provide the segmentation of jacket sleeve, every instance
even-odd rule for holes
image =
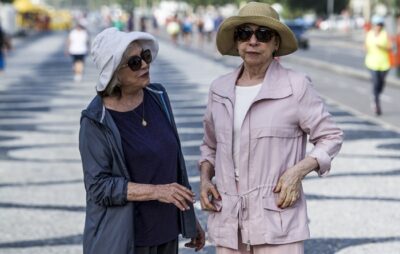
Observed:
[[[328,111],[326,109],[324,103],[313,87],[309,78],[304,78],[303,90],[299,100],[298,114],[300,119],[300,126],[309,136],[309,140],[314,146],[307,156],[315,158],[318,162],[319,166],[317,170],[318,176],[324,176],[329,173],[331,166],[331,162],[338,153],[341,147],[343,140],[343,131],[336,125]]]
[[[112,175],[112,157],[110,147],[106,139],[106,137],[99,127],[91,120],[84,117],[81,122],[79,137],[79,148],[81,156],[83,168],[85,188],[89,199],[100,206],[119,206],[127,204],[127,187],[128,181],[126,178],[119,176]]]
[[[202,162],[206,161],[210,162],[214,167],[215,165],[216,147],[216,141],[214,124],[212,116],[212,99],[211,94],[212,96],[211,88],[208,97],[208,101],[205,114],[203,119],[203,123],[204,133],[203,141],[200,147],[201,155],[199,162],[200,166]]]

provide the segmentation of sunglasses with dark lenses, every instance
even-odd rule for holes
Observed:
[[[255,30],[254,30],[249,27],[245,26],[243,27],[239,27],[235,29],[234,35],[234,39],[237,41],[245,42],[250,40],[253,34],[255,34],[256,38],[259,42],[267,43],[271,41],[272,37],[276,35],[276,32],[268,28],[264,27],[260,27]]]
[[[142,60],[146,62],[146,64],[150,64],[152,61],[152,55],[150,50],[148,49],[144,50],[140,53],[140,56],[136,55],[129,58],[127,63],[121,66],[121,68],[127,67],[128,66],[132,71],[136,71],[140,69],[142,65]]]

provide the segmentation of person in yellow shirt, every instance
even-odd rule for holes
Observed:
[[[387,33],[384,28],[384,18],[375,15],[372,19],[373,28],[366,34],[365,45],[366,50],[365,65],[370,71],[372,77],[373,89],[373,99],[372,108],[374,112],[378,116],[382,114],[380,99],[380,95],[383,91],[385,84],[385,79],[390,68],[389,54],[391,47],[389,38]]]

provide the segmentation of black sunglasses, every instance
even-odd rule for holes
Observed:
[[[255,34],[256,38],[259,42],[267,43],[271,41],[271,40],[276,34],[276,32],[266,27],[260,27],[255,30],[254,30],[247,26],[241,26],[243,27],[238,27],[235,29],[234,36],[235,41],[239,41],[243,42],[248,41],[250,40],[253,34]]]
[[[136,71],[140,69],[142,65],[142,60],[146,62],[146,64],[150,64],[152,61],[152,54],[149,48],[145,50],[142,50],[139,57],[138,55],[132,56],[129,58],[127,63],[121,66],[121,68],[128,67],[133,71]]]

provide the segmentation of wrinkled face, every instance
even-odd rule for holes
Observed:
[[[273,58],[273,52],[279,49],[279,37],[276,32],[266,27],[261,27],[257,25],[251,24],[245,24],[236,28],[235,37],[237,45],[238,52],[240,56],[243,60],[246,65],[251,66],[263,65],[271,62]]]
[[[127,59],[119,69],[117,75],[118,75],[118,79],[122,89],[135,90],[143,88],[147,86],[150,82],[150,78],[149,73],[151,59],[149,62],[146,55],[147,51],[143,51],[141,46],[134,44],[129,50]],[[135,63],[135,68],[132,69],[132,63]]]

